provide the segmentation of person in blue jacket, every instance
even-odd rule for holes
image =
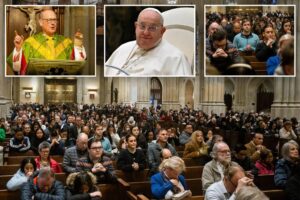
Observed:
[[[36,164],[34,158],[33,158],[27,157],[29,158],[24,158],[21,162],[20,168],[14,175],[7,183],[6,186],[8,190],[13,191],[19,190],[28,180],[31,175],[36,171]]]
[[[172,199],[173,195],[174,195],[178,193],[183,192],[188,189],[185,179],[181,174],[185,169],[185,165],[183,160],[177,156],[173,156],[173,157],[164,160],[159,167],[159,172],[151,177],[151,189],[153,197],[157,199]],[[190,191],[189,192],[189,196],[191,196],[192,195]]]

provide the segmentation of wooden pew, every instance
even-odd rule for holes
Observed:
[[[185,178],[186,179],[196,178],[200,178],[202,177],[203,167],[205,166],[193,166],[189,167],[186,167],[186,171],[183,174],[183,175]]]
[[[16,200],[20,199],[20,191],[9,191],[5,189],[1,190],[0,191],[0,199],[3,200]]]
[[[19,170],[20,166],[20,164],[14,164],[12,165],[0,165],[0,175],[13,175]],[[62,163],[58,163],[60,166],[62,169]]]
[[[277,189],[277,188],[274,182],[274,175],[260,175],[256,177],[255,176],[254,181],[255,185],[261,190],[270,190]]]
[[[181,158],[184,160],[185,164],[187,167],[195,166],[199,166],[202,164],[198,161],[200,160],[188,158]]]
[[[267,75],[266,67],[266,63],[264,62],[250,62],[251,67],[254,69],[257,75]]]
[[[140,182],[130,182],[124,187],[127,187],[127,189],[129,184],[129,190],[126,191],[126,194],[129,199],[136,199],[135,196],[139,194],[142,194],[149,198],[152,198],[151,186],[149,181],[144,181]],[[189,188],[194,196],[198,196],[203,195],[203,192],[201,188],[202,183],[201,178],[195,178],[193,179],[186,179],[186,182]]]
[[[0,190],[6,189],[6,185],[9,180],[14,176],[12,175],[1,175],[0,178]],[[65,184],[67,176],[65,173],[56,173],[55,176],[56,180],[58,180],[62,182],[64,184]]]
[[[4,158],[4,161],[6,165],[19,164],[20,164],[23,159],[29,157],[35,158],[37,156],[11,156]],[[51,156],[51,158],[55,160],[59,163],[62,163],[63,159],[63,156],[53,155],[55,156]]]
[[[266,193],[264,194],[270,198],[270,200],[283,200],[287,199],[285,194],[283,190],[279,190],[280,189],[276,190],[266,190],[262,192]]]

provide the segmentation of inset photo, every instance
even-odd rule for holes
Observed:
[[[104,76],[109,77],[151,77],[155,76],[164,77],[190,77],[195,76],[195,5],[166,6],[160,5],[142,6],[138,5],[114,6],[108,5],[104,7],[105,17],[105,31],[105,50]]]
[[[225,76],[268,77],[276,76],[289,77],[296,77],[296,60],[295,56],[296,36],[295,32],[296,24],[296,5],[232,5],[228,6],[222,5],[205,5],[205,38],[205,48],[204,71],[205,77]]]
[[[45,6],[33,5],[27,6],[23,5],[13,6],[10,5],[5,7],[6,13],[5,39],[6,43],[5,52],[6,60],[5,77],[40,76],[58,76],[62,77],[67,76],[96,76],[96,5],[86,6],[82,5],[78,6]]]

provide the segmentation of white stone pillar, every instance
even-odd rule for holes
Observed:
[[[163,78],[165,79],[160,79],[162,84],[162,108],[166,110],[173,109],[178,109],[180,108],[179,97],[179,89],[177,89],[181,87],[179,86],[180,80],[179,82],[179,78]],[[181,82],[182,85],[184,83],[182,82]]]
[[[139,78],[135,81],[137,81],[137,100],[136,104],[137,108],[141,109],[141,108],[145,107],[149,107],[150,105],[150,78]]]
[[[225,112],[224,95],[224,78],[205,78],[204,83],[204,96],[202,104],[202,110],[207,113],[211,113],[211,111],[218,114],[223,113]]]

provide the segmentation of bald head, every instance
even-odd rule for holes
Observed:
[[[77,148],[82,151],[88,150],[87,149],[88,138],[87,134],[83,133],[80,133],[77,138],[76,143]]]
[[[162,160],[167,159],[173,156],[172,155],[172,154],[170,150],[166,148],[165,148],[161,150],[161,158]]]
[[[216,22],[212,22],[209,27],[208,30],[208,35],[210,36],[219,29],[222,27]]]

